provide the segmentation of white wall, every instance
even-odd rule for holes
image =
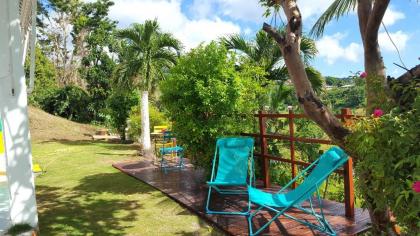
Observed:
[[[11,199],[10,206],[10,216],[12,224],[27,223],[35,227],[38,223],[32,168],[32,161],[27,108],[27,98],[22,56],[22,39],[20,31],[20,25],[18,13],[18,7],[19,1],[15,0],[1,0],[0,3],[0,106],[0,113],[3,120],[4,128],[3,133],[5,141],[6,155],[6,168]]]

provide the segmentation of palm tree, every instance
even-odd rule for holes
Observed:
[[[255,40],[248,40],[239,34],[235,34],[221,38],[221,43],[228,49],[238,51],[253,62],[265,69],[267,73],[267,79],[274,80],[282,82],[286,81],[289,77],[285,66],[280,48],[278,46],[267,33],[261,30],[256,35]],[[301,54],[304,60],[311,84],[315,91],[319,92],[321,89],[323,80],[322,75],[309,65],[310,60],[314,58],[318,51],[316,50],[315,42],[311,39],[303,36],[300,45]]]
[[[161,31],[157,19],[153,20],[147,20],[142,24],[134,24],[129,28],[118,31],[117,36],[123,41],[120,45],[122,50],[120,54],[123,57],[117,69],[118,74],[117,79],[119,83],[129,87],[138,88],[141,92],[141,142],[145,153],[149,154],[151,149],[149,115],[148,105],[149,97],[149,92],[154,92],[157,86],[157,82],[165,78],[165,75],[172,66],[175,65],[181,49],[181,43],[170,34]]]

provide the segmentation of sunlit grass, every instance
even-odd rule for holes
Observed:
[[[37,143],[33,145],[34,162],[39,163],[45,172],[36,178],[36,188],[40,228],[41,235],[208,235],[220,234],[200,219],[155,189],[118,171],[111,166],[112,163],[126,160],[135,159],[136,147],[131,145],[112,144],[86,141],[64,141],[58,142]]]

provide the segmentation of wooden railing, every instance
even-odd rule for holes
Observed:
[[[327,139],[322,139],[299,137],[295,137],[294,119],[309,119],[305,114],[294,114],[292,109],[290,109],[288,114],[270,114],[260,111],[256,114],[254,116],[258,118],[259,128],[259,133],[244,133],[241,135],[254,137],[260,139],[260,153],[254,153],[254,155],[262,158],[262,167],[263,182],[265,187],[270,187],[269,166],[269,160],[273,160],[292,164],[291,165],[292,179],[297,175],[297,166],[301,166],[305,167],[311,164],[296,159],[295,154],[295,142],[323,144],[329,144],[333,145],[332,141]],[[353,171],[353,161],[350,157],[348,161],[344,164],[344,168],[336,171],[336,172],[344,176],[345,209],[345,215],[350,218],[354,218],[354,194]],[[268,153],[267,139],[286,140],[290,142],[290,160],[279,156],[275,156]],[[289,135],[273,134],[267,134],[266,129],[266,119],[282,119],[280,118],[288,119]],[[348,108],[346,108],[341,110],[341,114],[335,116],[343,122],[355,117]],[[296,183],[294,183],[292,187],[296,188]]]

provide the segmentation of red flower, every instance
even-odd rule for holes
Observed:
[[[420,181],[415,181],[412,186],[413,191],[417,192],[415,193],[420,193]]]
[[[365,72],[361,72],[360,77],[361,78],[366,78],[367,77],[367,73]]]
[[[373,115],[373,116],[377,118],[378,117],[382,116],[384,114],[383,110],[382,110],[378,108],[374,110]]]

